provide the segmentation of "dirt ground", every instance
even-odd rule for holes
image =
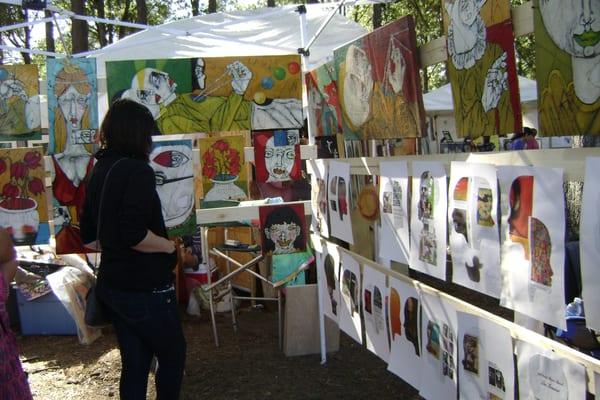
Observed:
[[[184,315],[184,325],[188,346],[186,370],[183,386],[182,399],[242,400],[259,399],[364,399],[376,394],[380,399],[420,399],[415,390],[387,370],[384,362],[341,332],[340,351],[328,354],[326,365],[320,365],[320,354],[287,358],[278,348],[277,327],[277,312],[264,309],[252,309],[248,307],[240,311],[238,332],[234,335],[229,314],[218,315],[217,320],[221,347],[215,348],[208,312],[199,317]],[[90,346],[80,345],[75,336],[27,336],[19,338],[23,364],[35,399],[52,400],[77,399],[95,400],[117,398],[120,369],[120,360],[114,333],[109,329],[105,329],[104,335]],[[155,399],[152,380],[148,392],[148,399]]]

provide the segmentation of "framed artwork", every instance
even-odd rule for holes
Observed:
[[[42,147],[30,148],[0,149],[0,226],[7,229],[16,245],[48,244],[50,237],[46,192],[44,184],[45,173]]]
[[[0,65],[0,142],[7,141],[39,139],[41,134],[41,123],[39,89],[39,76],[37,66],[32,64],[26,65]]]
[[[167,233],[170,238],[193,235],[196,229],[193,150],[191,138],[182,140],[155,140],[149,157],[150,165],[153,169],[155,174],[156,190],[160,199]]]
[[[592,0],[579,1],[571,0],[534,0],[533,4],[535,41],[536,45],[536,75],[538,98],[539,132],[543,136],[582,135],[600,135],[600,77],[596,71],[600,56],[600,42],[597,38],[598,26],[595,16],[600,15],[600,3]]]
[[[309,129],[313,137],[330,136],[334,136],[342,133],[340,101],[337,90],[337,77],[333,61],[330,61],[305,74],[305,82],[307,90]]]
[[[306,245],[307,229],[305,219],[304,206],[301,202],[296,204],[273,205],[259,206],[259,213],[262,241],[263,254],[267,255],[271,253],[275,255],[302,252],[306,250]]]
[[[300,179],[302,176],[299,138],[299,134],[297,130],[277,130],[265,132],[253,132],[254,162],[257,182],[281,182]]]
[[[298,128],[303,126],[301,91],[300,55],[280,55],[278,56],[199,58],[117,61],[106,62],[108,96],[111,102],[117,98],[129,98],[146,106],[152,113],[162,134],[234,131],[256,129],[275,129]]]
[[[424,111],[419,74],[419,65],[413,16],[405,16],[358,39],[335,50],[334,57],[342,116],[343,133],[346,140],[365,139],[380,139],[400,137],[421,137],[425,130]]]
[[[510,2],[506,0],[468,0],[462,1],[442,0],[444,25],[447,36],[447,44],[449,58],[448,69],[452,92],[457,136],[472,138],[518,132],[522,131],[522,121],[519,91],[514,50],[514,37],[510,13]]]

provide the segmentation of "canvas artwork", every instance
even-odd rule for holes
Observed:
[[[584,185],[581,208],[580,229],[581,282],[586,282],[582,286],[582,297],[585,304],[600,304],[600,272],[598,268],[598,261],[600,258],[600,249],[597,244],[600,243],[600,219],[597,208],[600,200],[600,181],[598,178],[598,173],[600,166],[600,157],[588,157],[586,160]],[[596,330],[600,330],[600,307],[585,307],[586,326]]]
[[[149,157],[150,165],[154,169],[156,184],[156,189],[161,202],[163,216],[169,238],[195,234],[196,228],[195,199],[194,182],[194,167],[192,139],[183,140],[155,140]]]
[[[335,50],[334,55],[336,71],[338,78],[338,91],[342,112],[342,124],[345,139],[380,139],[400,137],[421,137],[424,131],[424,111],[419,74],[419,60],[416,48],[416,40],[413,16],[405,16],[358,39]]]
[[[362,344],[362,328],[360,298],[362,292],[361,287],[361,271],[360,264],[346,251],[341,252],[340,280],[341,294],[340,298],[341,304],[339,318],[339,328],[343,331],[358,343]]]
[[[262,238],[262,246],[263,254],[273,254],[275,255],[302,252],[306,250],[306,245],[307,229],[305,221],[304,205],[300,203],[294,204],[268,205],[259,207],[260,226]]]
[[[414,269],[445,281],[446,273],[446,230],[447,222],[446,218],[447,208],[446,172],[443,164],[436,162],[426,162],[414,161],[412,165],[412,192],[411,219],[410,268]]]
[[[517,365],[519,385],[519,399],[580,400],[586,399],[586,368],[582,365],[556,354],[552,351],[524,341],[517,339],[515,345],[517,357]]]
[[[489,320],[467,313],[457,312],[458,326],[458,356],[459,398],[467,400],[477,398],[510,400],[514,399],[514,372],[512,338],[508,329]]]
[[[330,225],[330,235],[347,242],[350,244],[354,243],[350,213],[351,209],[350,200],[350,165],[343,162],[333,161],[329,163],[328,183],[327,188],[328,210]]]
[[[420,312],[419,294],[415,286],[409,283],[390,277],[389,282],[388,299],[390,342],[390,353],[388,363],[388,370],[402,379],[418,390],[420,390],[422,380],[421,361],[420,322],[419,318]],[[422,381],[427,382],[427,378]]]
[[[510,11],[510,2],[506,0],[442,0],[444,24],[447,36],[447,45],[449,58],[448,67],[455,111],[456,131],[459,137],[470,137],[489,136],[522,131],[522,123],[518,82],[514,49],[514,39]]]
[[[324,237],[329,237],[329,224],[327,192],[327,178],[328,171],[327,164],[320,160],[311,159],[307,162],[310,164],[312,170],[311,177],[311,223],[312,231],[319,234]]]
[[[500,184],[502,220],[501,227],[501,270],[503,283],[500,300],[502,305],[553,326],[565,329],[566,325],[564,317],[564,258],[565,222],[562,169],[520,166],[499,166],[498,171],[498,179]]]
[[[199,139],[200,162],[202,171],[202,184],[205,202],[228,200],[232,200],[239,201],[247,199],[247,172],[245,166],[244,150],[245,142],[243,135],[236,135],[234,136],[223,136],[207,137]]]
[[[274,130],[276,131],[258,132],[253,132],[254,159],[256,178],[256,182],[281,182],[301,179],[302,175],[302,170],[299,138],[299,134],[298,130]]]
[[[389,300],[387,296],[386,275],[368,265],[364,265],[362,290],[363,296],[362,306],[365,328],[366,347],[384,361],[388,362],[390,347],[388,325],[388,317],[389,317],[387,305]]]
[[[301,93],[302,78],[300,71],[300,55],[281,55],[277,56],[200,58],[118,61],[106,62],[108,96],[111,101],[117,98],[129,98],[146,106],[152,113],[162,134],[272,129],[300,128],[303,124]]]
[[[449,189],[448,222],[449,238],[453,267],[453,282],[494,297],[499,298],[501,290],[499,222],[497,211],[499,197],[498,193],[496,171],[495,165],[460,162],[452,162]]]
[[[337,323],[339,318],[341,288],[340,287],[340,255],[337,247],[333,244],[325,241],[316,235],[311,235],[311,242],[316,255],[317,278],[319,289],[319,294],[322,300],[323,307],[322,308],[324,315]]]
[[[334,136],[342,133],[340,100],[337,91],[337,77],[333,61],[328,62],[305,74],[305,82],[307,90],[309,130],[312,136],[316,137],[325,136]]]
[[[42,147],[30,148],[0,149],[0,226],[5,227],[10,234],[15,245],[48,244],[50,237],[47,201],[44,183],[45,173]]]
[[[405,264],[409,264],[410,252],[409,225],[408,212],[408,182],[409,178],[407,162],[403,161],[382,161],[379,166],[380,170],[379,199],[380,207],[381,225],[378,231],[379,237],[379,256],[384,259],[393,260]]]
[[[457,391],[457,356],[458,352],[457,347],[457,313],[454,306],[439,296],[422,291],[422,304],[421,327],[423,346],[423,353],[421,367],[422,381],[428,383],[422,385],[419,394],[426,399],[454,398]]]
[[[536,51],[536,76],[538,95],[538,107],[540,134],[546,136],[579,135],[600,134],[600,75],[597,71],[597,66],[600,62],[600,40],[597,35],[600,30],[600,22],[596,16],[600,15],[600,2],[593,0],[534,0],[533,4]]]
[[[25,65],[0,65],[0,141],[39,139],[41,134],[41,125],[38,69],[36,65],[29,64]]]

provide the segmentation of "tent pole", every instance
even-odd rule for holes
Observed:
[[[345,4],[346,0],[343,0],[339,2],[335,8],[331,10],[330,14],[328,15],[326,19],[317,30],[314,35],[308,43],[304,48],[304,51],[309,51],[309,50],[312,45],[320,35],[329,23],[333,17],[344,4]]]

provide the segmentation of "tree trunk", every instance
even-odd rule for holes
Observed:
[[[25,36],[24,43],[24,47],[28,49],[32,48],[31,47],[30,43],[31,39],[31,29],[29,26],[25,26],[24,29]],[[25,64],[31,64],[32,60],[31,59],[31,54],[26,52],[22,52],[21,54],[23,58]],[[22,12],[23,14],[23,21],[26,22],[28,21],[28,11],[24,8]]]
[[[45,36],[46,50],[49,52],[54,52],[56,51],[54,35],[54,27],[53,22],[47,22],[45,25]],[[46,10],[45,9],[44,14],[46,18],[52,17],[52,12]],[[49,58],[53,58],[54,57],[48,56]]]
[[[74,54],[87,51],[89,50],[88,33],[89,33],[87,21],[82,20],[72,19],[72,53]],[[85,6],[85,0],[71,0],[71,9],[75,14],[82,15],[86,15]]]
[[[382,26],[382,17],[384,4],[374,4],[373,7],[373,29],[376,29]]]
[[[106,24],[102,23],[96,23],[98,40],[100,47],[104,47],[108,44]],[[104,0],[94,0],[93,2],[96,13],[99,18],[106,18],[105,13],[105,4]]]
[[[192,14],[193,16],[197,16],[200,15],[199,0],[191,0]]]
[[[276,6],[275,1],[276,0],[267,0],[267,7],[274,7]]]
[[[146,0],[136,0],[137,13],[137,17],[136,22],[138,23],[147,25],[148,23],[147,7]]]
[[[121,18],[122,21],[131,21],[130,14],[130,6],[131,2],[130,0],[126,0],[124,5],[124,9],[123,14]],[[123,26],[119,26],[118,31],[118,38],[120,39],[124,37],[128,34],[127,28]]]
[[[216,13],[217,11],[217,0],[209,0],[208,3],[208,13]]]

